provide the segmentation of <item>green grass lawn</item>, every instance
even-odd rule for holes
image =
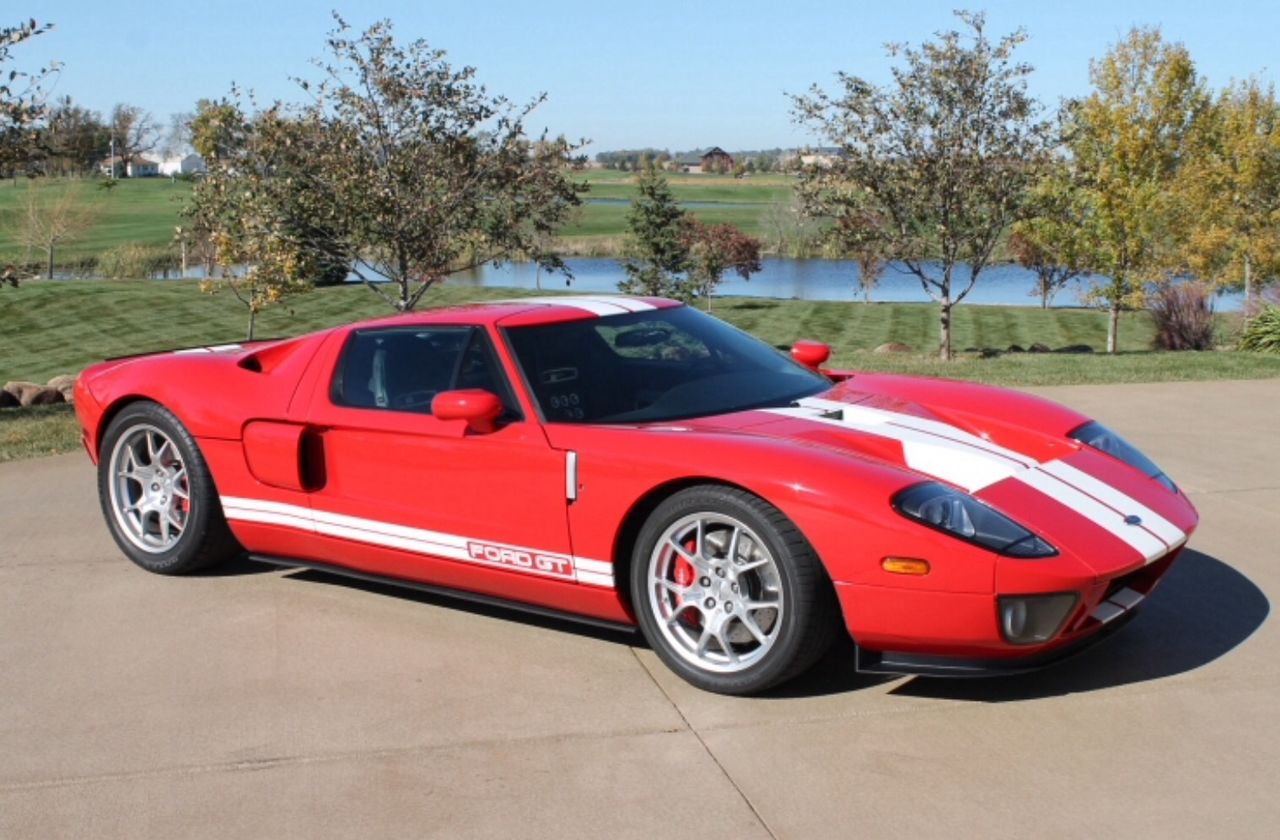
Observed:
[[[129,244],[164,246],[172,241],[175,227],[181,224],[180,208],[190,194],[191,184],[181,181],[171,181],[167,178],[122,179],[110,190],[99,188],[100,180],[69,181],[40,179],[31,182],[25,179],[0,181],[0,260],[43,262],[43,257],[38,254],[27,257],[17,238],[18,224],[30,190],[61,190],[69,188],[80,191],[79,197],[94,213],[94,222],[82,238],[60,249],[55,256],[60,264],[84,257],[99,256],[110,249]]]
[[[936,360],[937,311],[928,304],[871,304],[728,298],[715,300],[714,314],[774,345],[788,345],[800,337],[822,340],[833,346],[832,365],[854,369],[940,376],[1010,385],[1027,385],[1280,377],[1280,357],[1236,352],[1160,353],[1149,351],[1152,329],[1146,313],[1127,313],[1121,323],[1121,354],[1008,354],[988,360],[967,352],[948,364]],[[17,289],[0,289],[0,380],[46,381],[57,374],[72,373],[106,357],[186,346],[243,340],[246,313],[229,294],[204,295],[193,281],[32,281]],[[1104,313],[1087,310],[1042,310],[1031,307],[959,306],[954,313],[954,347],[1003,347],[1041,342],[1055,348],[1083,343],[1099,350],[1105,345],[1106,327]],[[385,304],[367,288],[352,286],[317,290],[259,315],[258,336],[288,336],[389,312]],[[73,414],[65,406],[33,411],[0,411],[0,461],[70,450],[78,446]],[[470,288],[445,284],[427,294],[426,305],[442,305],[530,294],[519,290]],[[871,353],[876,346],[891,341],[909,344],[918,352],[889,355]]]
[[[64,266],[82,258],[97,257],[110,250],[125,245],[168,246],[173,240],[174,228],[182,224],[180,210],[191,194],[191,183],[164,178],[122,179],[111,190],[101,189],[99,179],[76,181],[39,179],[31,182],[26,179],[0,181],[0,261],[43,263],[42,253],[28,253],[19,242],[17,231],[30,190],[78,190],[80,199],[94,214],[93,224],[82,237],[58,249],[56,262]],[[740,179],[719,175],[671,175],[669,179],[677,201],[715,202],[725,207],[699,207],[691,212],[708,224],[732,223],[750,235],[761,236],[763,216],[773,204],[789,202],[792,179],[783,175],[758,175]],[[561,231],[562,236],[576,240],[596,240],[606,253],[616,253],[626,229],[627,205],[583,205],[575,220]],[[631,201],[637,191],[631,174],[605,170],[594,170],[573,175],[591,186],[585,197]]]

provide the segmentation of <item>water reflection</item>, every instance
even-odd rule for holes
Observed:
[[[829,301],[862,300],[856,263],[852,261],[768,258],[763,261],[763,270],[747,280],[728,274],[717,290],[717,295]],[[584,292],[615,292],[623,273],[618,261],[610,258],[571,258],[566,261],[574,275],[570,284],[560,275],[551,275],[528,263],[508,264],[498,267],[489,266],[450,277],[451,284],[485,287],[543,288],[549,290],[571,289]],[[1016,265],[998,265],[985,270],[965,302],[994,305],[1038,305],[1040,299],[1032,291],[1035,285],[1035,273]],[[926,302],[930,299],[917,278],[900,265],[889,264],[871,294],[871,300],[881,302]],[[1088,285],[1078,280],[1057,293],[1053,301],[1055,307],[1081,306],[1080,295]],[[1220,311],[1239,310],[1242,298],[1241,293],[1228,293],[1217,297],[1216,308]],[[966,272],[958,272],[957,289],[967,280]]]

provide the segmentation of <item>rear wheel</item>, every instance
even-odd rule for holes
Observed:
[[[795,526],[773,506],[744,491],[717,486],[700,486],[681,491],[659,505],[640,532],[632,564],[632,587],[639,624],[651,646],[671,669],[696,686],[719,693],[746,694],[760,691],[798,675],[820,657],[835,637],[836,617],[832,594],[817,556]]]
[[[155,573],[176,575],[192,572],[236,555],[240,549],[226,524],[209,470],[193,438],[173,413],[153,402],[138,402],[127,407],[113,419],[104,436],[98,474],[100,503],[111,534],[127,556],[140,566]]]

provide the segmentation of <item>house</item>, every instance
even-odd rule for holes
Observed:
[[[820,147],[818,148],[807,148],[800,152],[799,157],[800,163],[805,166],[817,166],[823,168],[828,168],[838,160],[844,158],[844,150],[839,147]]]
[[[118,178],[125,174],[129,177],[150,177],[159,175],[159,163],[144,157],[135,157],[126,165],[119,156],[112,156],[101,162],[99,166],[100,173],[107,177]]]
[[[159,163],[159,174],[172,177],[185,175],[202,174],[207,171],[205,162],[200,154],[192,153],[187,155],[167,157]]]
[[[713,147],[701,156],[700,163],[702,172],[729,172],[733,170],[734,158],[718,146]]]
[[[702,155],[694,154],[679,155],[674,161],[675,168],[679,171],[686,174],[717,173],[726,173],[732,171],[734,164],[734,158],[719,147],[713,147]]]

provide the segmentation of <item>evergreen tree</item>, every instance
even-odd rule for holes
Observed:
[[[684,291],[681,275],[687,270],[689,250],[684,238],[689,220],[672,195],[667,181],[657,169],[650,167],[643,172],[638,181],[639,195],[632,205],[627,218],[630,235],[630,258],[622,264],[628,278],[619,283],[619,289],[626,293],[680,298]]]

